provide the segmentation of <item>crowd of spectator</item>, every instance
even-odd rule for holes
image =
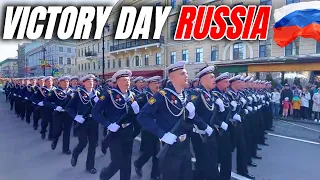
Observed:
[[[283,118],[287,118],[290,116],[295,119],[308,120],[312,120],[315,122],[320,123],[320,89],[316,85],[312,85],[304,87],[293,85],[291,88],[289,84],[285,84],[283,88],[275,88],[272,93],[271,99],[271,103],[273,115],[276,118],[282,117]]]

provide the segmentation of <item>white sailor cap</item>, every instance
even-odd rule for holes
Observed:
[[[144,81],[144,78],[141,76],[139,76],[133,80],[135,83],[139,81]]]
[[[230,83],[240,80],[241,80],[241,75],[238,75],[234,76],[231,78],[229,80]]]
[[[229,78],[229,74],[230,73],[226,72],[220,75],[216,78],[216,83],[217,83],[225,79],[228,79]]]
[[[258,80],[254,80],[253,83],[258,83]]]
[[[243,76],[241,76],[240,80],[243,81],[244,81],[245,77]]]
[[[110,78],[105,81],[107,82],[112,82],[112,78]]]
[[[79,80],[79,77],[77,76],[72,76],[70,79],[70,81],[75,80]]]
[[[247,82],[251,80],[253,78],[250,76],[248,76],[244,78],[244,82]]]
[[[249,82],[253,82],[254,81],[254,77],[251,77],[249,81]]]
[[[116,82],[116,79],[111,78],[111,82],[114,83]]]
[[[71,78],[68,76],[63,76],[58,79],[59,83],[61,81],[70,81]]]
[[[90,79],[95,79],[95,76],[93,74],[90,74],[86,75],[80,78],[80,81],[83,82],[84,82]]]
[[[207,66],[209,67],[205,67],[201,69],[200,70],[197,74],[196,77],[197,78],[199,79],[205,75],[209,74],[214,72],[215,68],[214,66]]]
[[[46,81],[50,79],[54,79],[53,78],[52,76],[47,76],[42,79],[45,81]]]
[[[268,81],[264,84],[268,85],[266,84],[271,84],[271,81]]]
[[[40,76],[36,78],[38,79],[36,80],[43,80],[44,77],[45,79],[45,76]]]
[[[147,79],[146,78],[146,82],[150,83],[153,82],[160,82],[161,80],[161,76],[155,76],[151,77]]]
[[[182,69],[186,68],[185,67],[186,62],[184,61],[180,61],[176,63],[171,65],[166,68],[167,69],[169,74],[175,71]]]
[[[112,77],[112,79],[116,81],[118,79],[122,77],[129,77],[129,79],[132,75],[132,72],[130,70],[126,69],[121,69],[123,70],[120,70],[115,73],[114,74]]]
[[[194,78],[191,82],[193,83],[194,82],[199,81],[199,78]]]

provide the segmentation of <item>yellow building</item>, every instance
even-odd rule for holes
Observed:
[[[108,22],[105,33],[105,72],[108,77],[121,68],[128,68],[133,71],[133,75],[140,75],[149,76],[158,74],[165,75],[165,67],[177,61],[183,60],[188,62],[187,68],[190,78],[193,78],[200,68],[207,64],[215,64],[218,68],[219,73],[227,71],[236,73],[241,72],[277,72],[295,70],[300,66],[309,67],[304,69],[310,71],[320,70],[320,65],[316,62],[312,66],[304,64],[295,65],[292,63],[303,62],[306,58],[313,62],[317,60],[318,53],[320,56],[320,43],[312,39],[300,38],[284,48],[277,46],[273,40],[273,32],[272,28],[274,24],[273,15],[273,10],[290,3],[298,2],[298,0],[215,0],[138,0],[134,1],[122,0],[115,5]],[[173,41],[173,35],[174,35],[180,8],[182,4],[210,4],[219,5],[221,4],[234,5],[242,4],[247,5],[261,4],[273,6],[271,21],[268,33],[268,39],[265,41],[230,41],[226,40],[214,41],[209,39],[201,41]],[[159,5],[163,6],[167,5],[172,6],[171,12],[162,31],[162,38],[159,40],[127,40],[125,41],[113,40],[114,30],[115,30],[120,9],[124,5],[128,5],[138,7],[144,5]],[[91,72],[98,74],[102,74],[102,50],[102,40],[81,41],[77,46],[77,52],[78,74],[81,75]],[[280,64],[284,64],[293,64],[289,66]],[[97,52],[90,54],[91,51]]]

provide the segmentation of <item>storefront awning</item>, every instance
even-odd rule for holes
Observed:
[[[232,73],[247,72],[248,70],[248,66],[244,65],[240,66],[218,66],[216,70],[217,73],[222,73],[227,72]]]

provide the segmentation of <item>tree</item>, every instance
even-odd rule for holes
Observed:
[[[300,78],[296,77],[294,79],[294,83],[297,87],[301,87],[301,83]]]
[[[268,73],[266,76],[266,81],[270,81],[272,85],[273,88],[277,87],[278,84],[274,81],[271,73]]]
[[[283,85],[288,84],[288,82],[287,78],[285,79],[281,82],[282,86],[285,86]]]

